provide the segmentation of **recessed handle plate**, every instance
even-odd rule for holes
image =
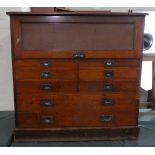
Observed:
[[[113,85],[110,83],[105,83],[104,85],[104,89],[105,91],[109,91],[113,90]]]
[[[104,71],[104,77],[109,78],[113,77],[114,76],[114,72],[112,71]]]
[[[50,60],[44,60],[41,62],[41,66],[44,67],[50,67],[52,63],[52,61]]]
[[[73,54],[73,58],[76,59],[81,59],[85,58],[85,55],[83,51],[75,51]]]
[[[114,104],[114,100],[110,98],[105,98],[102,100],[102,104],[105,105],[113,105]]]
[[[54,99],[41,99],[41,105],[46,106],[53,106],[54,104]]]
[[[103,115],[100,117],[102,122],[112,122],[113,118],[113,115]]]
[[[41,77],[44,78],[50,78],[52,75],[52,73],[48,71],[44,71],[41,73]]]
[[[53,89],[53,85],[51,84],[42,84],[41,87],[42,90],[48,91]]]
[[[53,124],[54,120],[54,117],[52,116],[42,116],[41,118],[41,122],[44,124]]]
[[[109,60],[105,60],[104,65],[106,67],[113,67],[115,63],[116,62],[112,59],[107,59]]]

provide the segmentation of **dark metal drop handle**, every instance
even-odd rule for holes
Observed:
[[[47,90],[45,91],[52,90],[53,87],[52,84],[42,84],[41,87],[42,90]]]
[[[54,120],[54,117],[52,116],[42,116],[41,118],[41,122],[45,124],[53,124]]]
[[[105,61],[105,66],[108,67],[113,67],[114,65],[114,60],[110,59],[109,59]]]
[[[51,72],[47,71],[45,71],[41,73],[41,77],[44,78],[50,78],[52,76]]]
[[[85,58],[85,54],[82,52],[76,52],[73,54],[73,58],[78,59],[80,59]]]
[[[54,104],[54,100],[52,99],[42,99],[41,101],[41,105],[46,106],[53,106]]]
[[[41,64],[43,67],[50,67],[51,65],[51,60],[43,60]]]
[[[114,102],[114,100],[110,98],[106,98],[108,99],[103,99],[102,104],[105,105],[112,105]]]
[[[113,85],[111,84],[104,84],[104,89],[105,91],[109,91],[113,90]]]
[[[114,76],[114,72],[112,71],[104,71],[104,77],[108,77],[106,78],[110,77],[109,78]]]
[[[111,122],[113,119],[113,115],[102,115],[101,117],[101,121],[104,122]]]

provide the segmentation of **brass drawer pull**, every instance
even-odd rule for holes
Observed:
[[[53,106],[54,104],[54,99],[42,99],[41,101],[41,105],[46,106]]]
[[[113,67],[114,65],[114,60],[110,59],[104,61],[106,62],[104,63],[106,67]]]
[[[52,90],[53,87],[52,84],[42,84],[41,87],[42,90],[46,90],[47,91]]]
[[[113,105],[114,104],[114,100],[110,98],[105,98],[107,99],[103,99],[102,102],[103,105]]]
[[[50,67],[52,63],[52,61],[50,60],[44,60],[41,62],[41,66],[44,67]]]
[[[102,122],[111,122],[113,119],[113,115],[103,115],[100,117]]]
[[[104,71],[104,77],[113,77],[114,76],[114,72],[112,71]]]
[[[113,85],[111,83],[108,83],[104,84],[104,89],[105,91],[109,91],[113,90]]]
[[[83,51],[77,51],[73,54],[73,58],[78,59],[86,58],[85,57],[85,55]]]
[[[54,120],[54,117],[52,116],[42,116],[41,118],[41,122],[45,124],[53,124]]]
[[[52,76],[51,72],[47,71],[45,71],[41,73],[41,77],[44,78],[50,78]]]

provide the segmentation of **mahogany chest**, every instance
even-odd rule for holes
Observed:
[[[46,14],[9,12],[11,24],[12,56],[14,89],[15,106],[16,126],[14,134],[16,141],[37,140],[62,141],[93,140],[132,139],[138,137],[138,111],[139,97],[138,93],[140,81],[143,44],[144,18],[146,14],[134,13],[50,13]]]

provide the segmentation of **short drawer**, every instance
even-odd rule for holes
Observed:
[[[21,128],[38,128],[39,126],[38,122],[39,118],[39,115],[38,114],[23,112],[16,112],[16,127]]]
[[[131,91],[136,92],[138,91],[139,82],[137,81],[116,81],[110,80],[112,81],[107,81],[99,82],[101,81],[95,82],[80,82],[79,85],[79,91],[82,92],[120,92],[124,91],[129,92]]]
[[[32,94],[26,95],[22,93],[17,95],[17,100],[18,104],[16,105],[17,111],[22,111],[34,113],[38,113],[44,112],[46,113],[59,111],[64,112],[65,110],[70,111],[76,109],[78,105],[76,103],[79,101],[75,101],[79,98],[75,98],[78,96],[74,94],[71,95],[71,94],[62,93],[64,94],[44,93],[38,93],[38,95],[34,94]],[[23,101],[24,99],[24,103]]]
[[[66,81],[70,80],[73,81],[77,80],[77,72],[76,70],[66,69],[29,69],[21,68],[17,68],[16,71],[16,80],[19,81]]]
[[[28,68],[26,69],[38,68],[45,69],[58,68],[62,69],[63,68],[67,68],[74,69],[76,67],[77,63],[75,60],[67,59],[61,60],[63,59],[18,59],[20,60],[16,60],[15,63],[15,67],[21,69]]]
[[[131,68],[123,67],[125,68],[121,67],[117,68],[117,67],[114,69],[104,69],[100,68],[92,69],[81,69],[79,72],[79,79],[82,81],[102,81],[108,79],[106,80],[112,79],[110,80],[114,79],[115,81],[119,80],[120,82],[121,80],[128,81],[130,80],[134,81],[139,79],[139,70],[138,68],[134,68],[134,69],[130,67]]]
[[[32,113],[18,112],[18,128],[51,128],[70,127],[114,127],[129,126],[133,126],[137,125],[137,121],[138,113],[134,107],[130,109],[106,109],[101,111],[101,110],[97,112],[94,110],[87,110],[85,109],[80,112],[68,113],[52,112],[54,113]]]
[[[139,67],[140,65],[140,60],[138,59],[114,59],[108,58],[110,59],[93,59],[81,60],[79,63],[79,69],[85,69],[89,68],[89,69],[101,67],[102,68],[106,68],[110,69],[108,68],[123,67]]]
[[[37,112],[41,113],[42,112],[53,112],[58,111],[68,113],[66,112],[77,111],[75,110],[81,111],[81,108],[86,109],[90,109],[92,108],[96,110],[102,110],[106,108],[118,108],[122,107],[126,109],[137,105],[137,94],[132,92],[124,93],[126,92],[122,92],[120,93],[93,93],[93,95],[90,93],[85,93],[87,94],[82,93],[74,94],[69,93],[68,95],[67,93],[61,94],[48,93],[32,94],[18,94],[17,97],[17,103],[16,107],[17,111],[22,111],[29,112],[33,113],[33,112],[37,113]]]
[[[17,82],[16,84],[16,88],[17,94],[23,93],[27,94],[32,93],[43,93],[60,92],[75,92],[77,88],[77,84],[74,82]]]

